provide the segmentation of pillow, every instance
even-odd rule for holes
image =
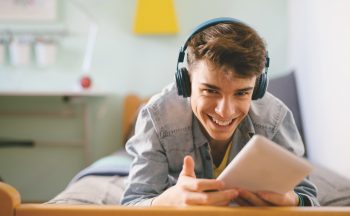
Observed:
[[[70,204],[81,205],[85,204],[108,205],[119,205],[125,186],[125,181],[127,177],[122,177],[117,175],[113,176],[101,176],[91,175],[83,178],[76,182],[70,187],[67,188],[55,197],[49,201],[44,204]]]
[[[89,166],[82,170],[77,174],[76,174],[70,182],[68,186],[69,186],[79,180],[86,176],[94,175],[101,176],[112,176],[116,175],[121,176],[127,176],[129,173],[130,168],[132,160],[132,157],[124,150],[120,150],[110,155],[102,158],[98,160]]]

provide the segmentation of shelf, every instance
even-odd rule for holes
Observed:
[[[44,91],[46,92],[40,91],[21,91],[15,90],[17,91],[0,91],[0,96],[19,96],[17,97],[24,96],[30,96],[37,97],[35,96],[41,97],[41,96],[45,97],[49,97],[54,96],[52,97],[58,96],[56,97],[63,96],[82,97],[102,97],[107,96],[113,94],[109,92],[95,91],[85,90],[87,91]]]
[[[99,82],[94,78],[95,72],[91,67],[98,30],[98,26],[94,17],[85,7],[80,1],[74,0],[64,1],[60,6],[69,12],[54,22],[46,23],[18,22],[4,23],[0,23],[0,78],[1,82],[0,89],[0,96],[102,96],[107,93],[95,90]],[[81,77],[88,76],[94,80],[93,88],[86,91],[76,87],[80,84]]]

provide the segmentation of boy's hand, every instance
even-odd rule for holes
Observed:
[[[227,190],[223,190],[224,184],[222,181],[214,179],[197,179],[195,175],[194,168],[195,164],[191,156],[185,156],[184,161],[183,168],[180,174],[178,179],[177,184],[169,188],[153,200],[152,205],[157,206],[169,206],[192,205],[219,205],[223,206],[229,204],[231,200],[235,199],[238,195],[238,191],[234,189]]]
[[[253,193],[249,191],[243,189],[239,189],[239,196],[236,200],[236,201],[239,205],[246,206],[298,206],[299,202],[298,196],[294,191],[290,191],[284,194],[280,194],[272,192],[262,192]]]

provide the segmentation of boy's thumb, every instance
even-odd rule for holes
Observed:
[[[196,177],[194,169],[195,165],[194,161],[192,157],[187,155],[187,156],[184,157],[183,166],[182,171],[180,175],[188,176],[196,178],[194,177]]]

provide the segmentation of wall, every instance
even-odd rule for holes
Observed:
[[[288,2],[289,14],[289,33],[290,37],[289,44],[289,67],[296,69],[300,93],[303,118],[309,157],[313,162],[321,164],[336,171],[345,176],[350,177],[350,165],[349,161],[350,149],[349,143],[350,137],[349,129],[350,127],[350,103],[348,96],[350,77],[349,73],[350,67],[350,27],[350,13],[349,15],[350,2],[345,0],[337,0],[333,1],[321,0],[310,0],[306,1],[298,0],[292,0]]]
[[[158,91],[165,85],[173,80],[174,76],[178,51],[191,29],[201,22],[207,19],[220,16],[230,16],[243,20],[257,29],[267,42],[270,56],[272,60],[269,72],[272,77],[287,72],[287,0],[218,0],[214,1],[208,0],[197,1],[179,0],[174,1],[180,29],[178,35],[168,36],[137,36],[132,33],[132,27],[136,2],[135,0],[106,0],[102,2],[97,0],[80,1],[87,9],[91,11],[99,26],[99,31],[91,69],[95,88],[111,93],[105,98],[86,99],[91,106],[91,120],[95,123],[91,129],[92,151],[92,159],[95,160],[112,152],[120,146],[120,131],[121,99],[127,93],[132,92],[142,95],[149,95]],[[24,200],[47,200],[62,190],[75,173],[84,167],[83,156],[80,148],[65,146],[37,147],[33,149],[11,148],[0,148],[0,175],[20,190]],[[63,40],[61,46],[60,60],[55,67],[43,70],[33,67],[16,69],[10,66],[0,67],[0,89],[7,90],[14,87],[25,89],[53,90],[68,89],[73,87],[79,75],[84,46],[87,22],[75,9],[68,5],[67,1],[61,1],[61,18],[64,25],[68,25],[74,33]],[[58,129],[70,127],[73,132],[70,136],[76,138],[81,136],[80,115],[67,122],[60,122],[57,118],[45,119],[38,117],[21,119],[13,116],[0,117],[0,136],[12,135],[16,134],[20,137],[37,137],[37,131],[44,133],[46,128],[54,124]],[[43,97],[27,99],[20,97],[0,97],[0,109],[5,103],[7,108],[19,107],[26,110],[41,104],[48,104],[52,109],[60,107],[64,110],[66,106],[59,97]],[[25,126],[19,127],[17,125],[27,125],[34,128],[32,133],[27,134],[22,131],[27,130]],[[68,136],[64,129],[61,136]],[[17,126],[12,124],[11,120],[16,120]],[[53,139],[61,139],[53,135]]]

